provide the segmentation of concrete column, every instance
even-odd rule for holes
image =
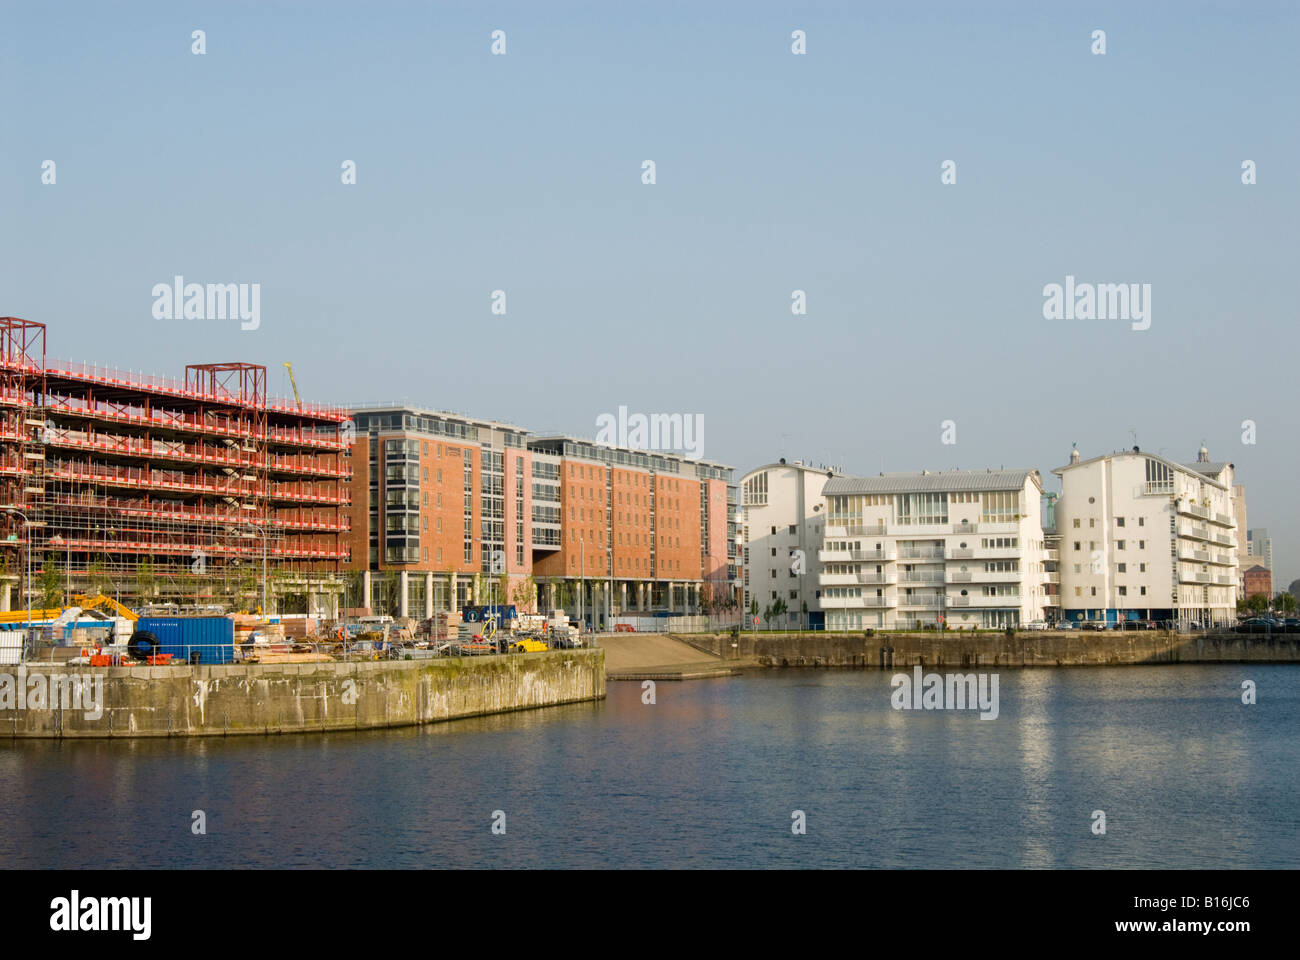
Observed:
[[[619,582],[619,612],[624,614],[627,610],[628,596],[627,586],[627,582]]]
[[[10,586],[7,581],[0,588],[0,611],[7,612],[11,611],[11,593]]]
[[[401,570],[399,577],[399,616],[406,619],[409,615],[409,578],[407,570]]]
[[[434,603],[433,576],[432,572],[426,572],[425,577],[425,606],[424,619],[431,619],[434,614]]]
[[[450,572],[449,580],[448,605],[448,612],[454,612],[457,610],[457,591],[458,585],[456,572],[454,570]]]
[[[367,570],[363,572],[363,606],[370,610],[372,609],[372,576],[371,571]]]

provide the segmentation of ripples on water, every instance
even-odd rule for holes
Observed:
[[[166,741],[0,742],[1,867],[796,867],[1263,868],[1300,866],[1300,669],[1284,666],[1228,665],[1001,671],[999,719],[980,721],[975,713],[893,711],[887,672],[772,670],[740,678],[658,684],[656,705],[642,705],[639,683],[610,682],[606,701],[400,730],[349,734]],[[1258,704],[1241,705],[1242,679],[1258,683]],[[191,811],[206,811],[208,835],[191,835]],[[1106,811],[1107,836],[1091,836],[1091,812]],[[791,835],[791,812],[806,811],[807,835]],[[506,836],[489,831],[494,809],[506,811]]]

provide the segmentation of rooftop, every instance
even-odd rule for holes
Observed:
[[[888,494],[942,492],[1006,491],[1021,489],[1030,476],[1041,489],[1041,482],[1037,469],[989,470],[970,470],[926,471],[903,473],[884,473],[874,477],[837,477],[828,480],[822,491],[824,496],[867,494]]]

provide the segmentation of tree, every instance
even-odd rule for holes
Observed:
[[[136,572],[136,588],[137,594],[142,600],[154,596],[157,578],[154,565],[151,559],[146,558],[139,563]]]
[[[1247,598],[1246,603],[1247,609],[1253,613],[1259,614],[1265,612],[1269,608],[1270,599],[1267,594],[1259,593]]]
[[[42,609],[51,609],[60,607],[63,595],[63,578],[59,569],[57,558],[52,554],[47,554],[39,576],[34,585],[36,594],[40,599]]]
[[[788,613],[788,606],[783,598],[778,597],[773,602],[771,606],[771,614],[773,618],[783,616]]]
[[[523,612],[534,612],[537,598],[537,585],[534,576],[530,574],[516,584],[511,596],[511,601]]]
[[[712,612],[714,604],[713,597],[713,592],[711,584],[706,581],[701,584],[699,594],[699,601],[701,612],[707,616]]]
[[[1296,607],[1296,599],[1294,595],[1289,592],[1282,592],[1277,594],[1275,601],[1275,609],[1285,613],[1291,613],[1295,611]]]

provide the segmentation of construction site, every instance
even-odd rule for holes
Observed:
[[[143,375],[87,363],[47,358],[46,325],[13,317],[0,317],[0,611],[67,609],[76,598],[104,598],[158,616],[173,612],[294,614],[331,619],[338,617],[344,596],[350,479],[349,412],[299,400],[268,397],[266,366],[244,362],[188,364],[181,379]]]

